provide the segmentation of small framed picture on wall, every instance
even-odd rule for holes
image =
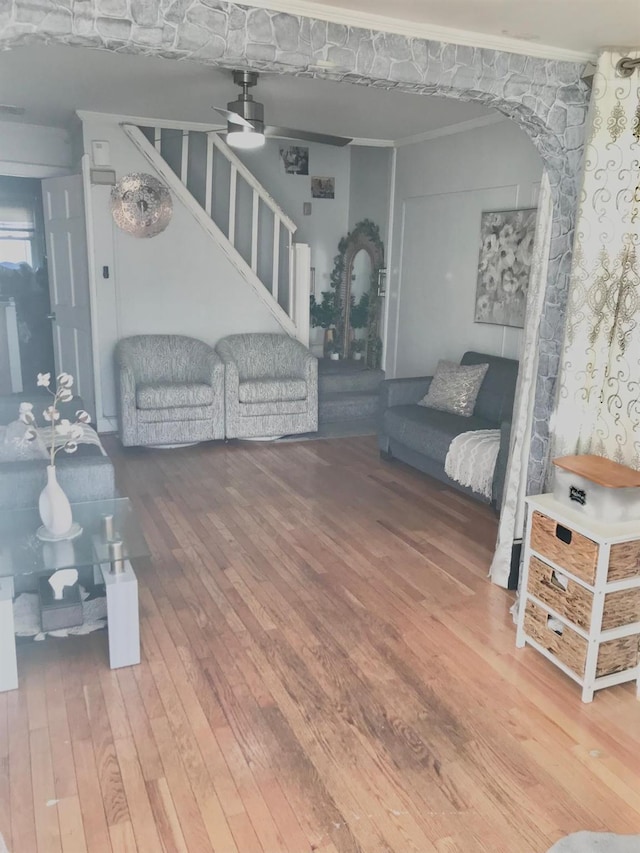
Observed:
[[[311,178],[311,186],[312,198],[319,199],[335,199],[335,177],[318,177],[316,176]]]

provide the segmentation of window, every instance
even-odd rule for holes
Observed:
[[[4,203],[0,203],[0,263],[26,263],[32,266],[33,260],[33,250],[32,243],[35,233],[35,220],[33,207],[19,202],[12,203],[8,198]]]

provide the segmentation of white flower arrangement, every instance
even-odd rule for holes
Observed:
[[[75,414],[76,419],[73,423],[69,420],[61,418],[58,408],[60,403],[70,402],[73,398],[72,388],[74,381],[73,376],[63,372],[56,377],[56,391],[51,390],[51,373],[38,373],[37,378],[37,386],[46,388],[53,398],[52,404],[45,409],[42,414],[45,421],[51,424],[49,439],[44,436],[45,443],[49,446],[50,464],[54,466],[57,453],[62,449],[67,453],[74,453],[78,448],[78,442],[83,436],[83,425],[89,424],[91,420],[90,415],[84,410],[78,410]],[[33,413],[33,404],[24,401],[19,408],[19,420],[27,426],[24,438],[28,441],[34,441],[38,436],[36,419]]]

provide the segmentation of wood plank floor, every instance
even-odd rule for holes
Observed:
[[[20,646],[20,690],[0,695],[0,828],[10,853],[157,853],[433,853],[543,853],[558,837],[582,829],[637,833],[640,829],[640,706],[630,685],[603,691],[589,707],[581,704],[577,687],[530,649],[515,651],[510,594],[489,584],[486,577],[497,527],[492,512],[403,466],[380,461],[372,438],[267,445],[208,445],[173,451],[122,450],[113,439],[107,441],[122,492],[133,496],[154,556],[139,563],[143,660],[139,667],[109,671],[104,634]]]

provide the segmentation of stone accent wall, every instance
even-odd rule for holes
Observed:
[[[232,68],[245,67],[317,77],[479,102],[494,108],[513,119],[526,131],[545,163],[554,193],[554,226],[544,311],[540,331],[538,372],[528,488],[533,493],[543,490],[549,443],[548,419],[553,407],[563,333],[573,229],[584,139],[584,126],[590,91],[581,79],[582,65],[418,39],[337,24],[213,0],[4,0],[0,6],[0,49],[36,42],[51,42],[175,58],[187,58],[211,65]]]

